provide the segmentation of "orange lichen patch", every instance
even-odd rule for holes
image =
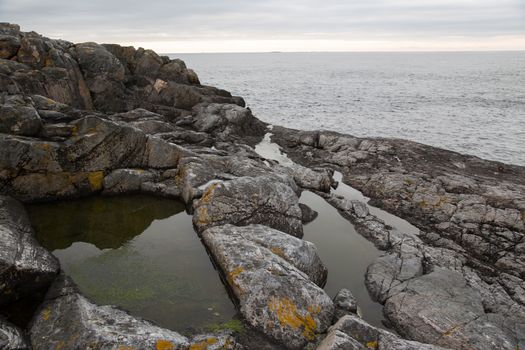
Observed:
[[[97,191],[101,190],[103,186],[104,172],[102,171],[98,171],[96,172],[92,172],[88,174],[88,179],[90,186],[93,191]]]
[[[120,345],[118,348],[118,350],[135,350],[131,347],[126,345]]]
[[[198,224],[203,225],[204,225],[208,224],[210,220],[209,219],[208,211],[206,207],[201,207],[197,209],[198,213]]]
[[[366,343],[366,347],[369,349],[377,349],[378,346],[378,342],[376,341],[370,341]]]
[[[274,254],[279,256],[283,258],[284,258],[285,255],[283,249],[278,247],[273,247],[269,249],[274,253]]]
[[[174,346],[173,342],[165,340],[158,340],[156,343],[156,350],[174,350],[175,348],[175,344]]]
[[[52,311],[48,308],[47,308],[43,310],[42,314],[42,318],[45,322],[46,321],[50,318],[51,312]]]
[[[280,323],[294,329],[302,329],[302,334],[307,340],[311,341],[315,339],[315,333],[317,330],[317,326],[316,322],[312,317],[321,310],[319,306],[309,306],[306,314],[302,315],[298,312],[297,307],[292,300],[285,298],[280,299],[273,299],[269,304],[269,309],[275,313]]]
[[[197,343],[191,344],[190,349],[188,350],[204,350],[208,349],[208,345],[212,345],[218,342],[218,339],[214,337],[210,337],[203,341]]]
[[[234,283],[235,285],[235,279],[244,271],[243,267],[240,266],[236,268],[228,274],[228,282],[233,285]]]
[[[219,184],[220,183],[213,183],[207,188],[200,201],[201,204],[208,204],[211,200],[212,195],[214,190]]]

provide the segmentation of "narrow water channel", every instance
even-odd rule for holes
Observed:
[[[323,262],[328,269],[328,279],[324,288],[328,295],[333,298],[341,288],[348,288],[356,298],[362,317],[371,324],[382,328],[383,319],[382,306],[372,300],[366,288],[364,281],[367,268],[381,253],[373,244],[357,233],[352,224],[340,215],[338,211],[319,196],[306,190],[301,196],[300,201],[318,212],[318,217],[312,222],[304,226],[304,239],[315,244]]]
[[[188,332],[231,320],[236,311],[221,280],[192,226],[191,216],[187,215],[182,202],[140,195],[132,196],[105,197],[99,196],[83,199],[33,205],[28,206],[28,211],[39,241],[60,260],[62,268],[76,282],[83,293],[97,303],[116,305],[136,315],[155,322],[161,326],[184,332]]]
[[[353,293],[357,300],[363,318],[374,326],[384,327],[382,322],[384,318],[381,305],[372,300],[365,285],[365,274],[368,267],[382,252],[356,231],[353,225],[339,214],[338,210],[331,206],[321,197],[309,191],[304,191],[299,201],[307,205],[318,212],[319,216],[315,220],[304,227],[304,239],[313,242],[316,246],[323,262],[328,269],[328,279],[324,290],[333,298],[341,288],[347,288]],[[276,160],[283,165],[293,164],[292,160],[281,150],[280,146],[271,141],[271,133],[267,133],[262,141],[255,146],[255,151],[264,158]],[[419,234],[419,230],[405,220],[376,207],[367,204],[369,211],[394,229],[409,233]],[[341,173],[336,171],[333,178],[339,182],[339,187],[332,192],[351,200],[357,200],[367,203],[369,199],[359,191],[343,183]]]

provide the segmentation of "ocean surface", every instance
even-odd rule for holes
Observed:
[[[258,53],[208,54],[169,54],[184,60],[188,66],[197,72],[203,84],[220,87],[245,98],[247,104],[258,118],[270,123],[301,129],[329,129],[358,136],[402,138],[502,162],[525,165],[525,51],[520,52],[416,53]]]

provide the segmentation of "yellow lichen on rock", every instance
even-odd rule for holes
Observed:
[[[47,308],[43,310],[42,314],[42,318],[45,322],[46,321],[50,318],[51,312],[52,311],[48,308]]]
[[[378,346],[378,342],[376,341],[370,341],[366,343],[366,347],[369,349],[377,349]]]
[[[208,345],[212,345],[218,342],[217,338],[213,337],[210,337],[203,341],[197,343],[191,344],[190,349],[188,350],[204,350],[208,349]]]
[[[156,343],[156,350],[174,350],[175,348],[175,346],[173,342],[166,340],[158,340]]]
[[[198,224],[203,225],[204,225],[208,224],[209,220],[208,211],[206,207],[202,207],[198,208],[198,213],[197,218],[198,216]]]
[[[283,298],[281,299],[273,299],[269,304],[269,309],[275,313],[279,322],[283,325],[296,329],[302,329],[302,334],[306,339],[310,341],[315,339],[315,333],[317,330],[317,325],[313,317],[316,313],[320,312],[320,306],[309,306],[305,315],[302,315],[298,312],[297,307],[293,301],[287,298]]]
[[[269,249],[276,255],[282,258],[284,258],[284,252],[282,248],[278,247],[273,247]]]
[[[93,172],[89,173],[88,178],[89,183],[91,188],[91,190],[96,191],[102,190],[103,186],[104,172],[102,171],[96,171],[98,172]]]
[[[211,199],[213,192],[218,185],[218,183],[213,183],[207,188],[200,201],[202,205],[203,204],[208,204],[211,200]]]
[[[135,350],[131,347],[126,345],[120,345],[118,349],[119,350]]]
[[[236,268],[228,274],[228,282],[231,284],[235,284],[235,279],[244,271],[243,267],[240,266]]]

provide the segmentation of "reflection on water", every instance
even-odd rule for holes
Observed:
[[[328,269],[328,279],[324,289],[333,298],[341,288],[348,288],[356,298],[364,319],[373,325],[381,327],[383,318],[382,307],[379,303],[373,301],[368,293],[364,282],[366,269],[381,253],[373,244],[357,233],[352,224],[342,217],[337,210],[329,204],[321,197],[311,192],[306,191],[301,194],[300,202],[306,204],[319,213],[318,217],[312,222],[304,226],[304,239],[313,242],[316,246],[323,262]]]
[[[235,315],[236,311],[202,244],[193,229],[191,217],[184,212],[184,206],[181,202],[145,196],[121,196],[117,197],[95,197],[79,200],[32,205],[28,209],[38,240],[58,257],[65,272],[73,278],[83,293],[98,303],[117,305],[137,315],[155,322],[161,326],[181,331],[227,321]]]

